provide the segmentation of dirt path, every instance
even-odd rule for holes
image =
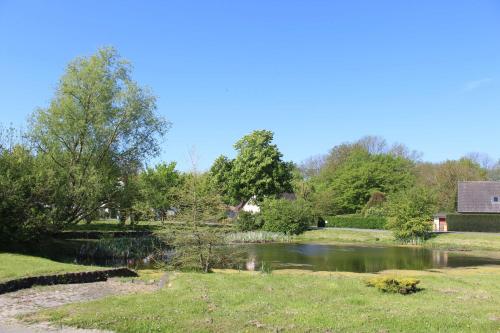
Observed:
[[[66,304],[97,299],[112,295],[125,294],[139,292],[152,291],[158,289],[157,284],[148,284],[137,282],[121,282],[115,279],[111,279],[105,282],[59,285],[43,287],[36,287],[6,294],[0,295],[0,333],[34,333],[49,332],[72,333],[102,333],[105,331],[93,330],[86,330],[63,327],[55,327],[45,323],[30,325],[18,321],[15,317],[18,315],[35,312],[42,309],[60,306]]]

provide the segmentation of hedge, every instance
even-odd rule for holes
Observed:
[[[373,216],[369,217],[365,217],[360,215],[338,215],[336,216],[331,216],[326,219],[328,223],[325,225],[328,227],[345,227],[349,228],[372,229],[385,229],[387,221],[385,217],[377,217]]]
[[[456,214],[447,214],[447,221],[448,231],[465,231],[488,232],[500,232],[500,214]]]

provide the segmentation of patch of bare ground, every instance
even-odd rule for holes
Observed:
[[[102,333],[106,331],[92,330],[87,330],[65,327],[56,327],[52,326],[47,323],[36,323],[30,324],[17,320],[18,316],[36,312],[43,309],[55,307],[71,303],[89,301],[101,298],[108,296],[128,294],[140,292],[151,292],[158,288],[157,284],[136,280],[125,281],[117,279],[110,279],[104,282],[58,285],[42,287],[36,287],[0,295],[0,332],[4,333],[32,333],[49,332],[72,333]]]

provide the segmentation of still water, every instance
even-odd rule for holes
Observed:
[[[275,269],[302,269],[318,271],[376,272],[388,269],[404,269],[421,270],[435,268],[475,266],[493,264],[500,264],[500,260],[472,256],[455,252],[409,247],[372,247],[337,245],[303,244],[276,244],[261,244],[243,245],[247,256],[246,269],[253,270],[258,270],[263,262]]]
[[[335,245],[282,243],[270,243],[266,244],[256,244],[234,245],[242,250],[235,268],[251,270],[260,270],[263,263],[274,270],[281,269],[300,269],[320,271],[376,272],[388,269],[404,269],[421,270],[434,268],[475,266],[495,264],[500,266],[500,260],[469,255],[458,252],[452,252],[414,247],[379,247]],[[79,240],[52,240],[38,245],[24,246],[15,250],[21,253],[36,255],[59,261],[90,265],[109,266],[126,266],[136,269],[155,267],[151,254],[159,249],[151,237],[129,239]],[[165,254],[161,260],[168,260],[168,255],[172,250],[165,249],[160,252]]]

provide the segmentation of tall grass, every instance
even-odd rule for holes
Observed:
[[[280,242],[289,242],[293,239],[290,236],[283,233],[263,231],[249,231],[247,232],[242,232],[230,233],[226,236],[226,240],[230,243],[257,243]]]

